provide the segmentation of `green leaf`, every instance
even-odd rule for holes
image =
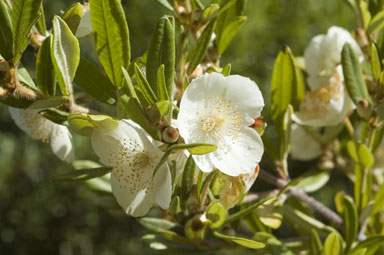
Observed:
[[[145,100],[146,100],[146,104],[143,105],[146,107],[149,105],[153,105],[157,100],[157,98],[155,94],[144,75],[141,71],[138,65],[135,62],[134,67],[134,69],[137,83],[138,87],[138,89],[142,94]]]
[[[80,23],[82,16],[83,12],[83,8],[82,4],[78,2],[79,3],[74,3],[70,8],[66,10],[62,16],[62,18],[67,24],[73,34],[75,34],[78,27]]]
[[[365,168],[369,168],[369,167],[373,166],[374,162],[374,157],[372,153],[369,148],[365,144],[361,144],[359,147],[359,158],[361,159],[361,163]]]
[[[174,216],[182,212],[181,205],[180,197],[179,196],[175,196],[171,201],[169,208],[168,207],[168,212],[169,214]]]
[[[141,225],[149,230],[157,232],[157,231],[162,230],[160,229],[166,230],[170,229],[176,226],[177,224],[174,222],[169,221],[164,219],[154,218],[144,217],[138,220]]]
[[[371,15],[369,11],[367,2],[363,1],[359,1],[359,7],[363,22],[364,28],[365,29],[367,29],[370,23],[371,19]]]
[[[45,18],[43,4],[41,4],[40,11],[40,17],[37,22],[36,25],[38,29],[43,36],[47,36],[47,31]]]
[[[26,108],[34,102],[34,100],[21,97],[17,95],[11,95],[5,98],[6,99],[1,99],[0,102],[1,102],[9,106],[10,106],[18,108]]]
[[[129,32],[123,8],[119,0],[92,0],[90,3],[91,20],[96,43],[96,49],[99,59],[103,66],[109,78],[116,87],[122,87],[123,75],[121,67],[127,69],[130,62],[130,51]]]
[[[130,76],[126,69],[123,66],[122,69],[124,78],[125,86],[126,87],[122,87],[126,89],[126,94],[130,97],[135,98],[140,104],[141,105],[140,101],[137,95],[134,87]]]
[[[375,44],[373,43],[371,43],[370,50],[371,66],[373,75],[376,80],[378,80],[380,79],[381,71],[381,67],[380,60],[377,48]]]
[[[96,99],[104,103],[109,104],[114,104],[116,101],[116,92],[114,87],[110,80],[103,73],[98,67],[93,64],[83,57],[81,57],[74,79],[74,82],[79,86],[87,93]]]
[[[262,205],[255,209],[255,213],[259,218],[262,223],[266,226],[273,229],[277,229],[281,226],[282,222],[282,215],[280,212],[280,207],[273,204],[264,204],[266,205]]]
[[[213,203],[208,209],[206,215],[206,216],[211,222],[211,228],[218,228],[223,225],[227,216],[227,212],[225,208],[219,203]]]
[[[168,17],[165,16],[160,19],[156,25],[154,34],[151,41],[148,51],[147,55],[146,74],[148,81],[153,90],[156,95],[158,94],[157,75],[158,68],[164,63],[164,68],[165,80],[167,87],[168,95],[172,95],[172,88],[174,81],[175,57],[175,42],[174,27],[172,23]]]
[[[102,176],[110,172],[111,172],[112,169],[108,167],[97,167],[99,168],[88,169],[76,170],[57,176],[52,180],[54,181],[83,181]]]
[[[50,108],[52,109],[46,109],[39,112],[39,114],[43,116],[44,118],[48,119],[53,122],[58,124],[62,125],[67,121],[69,114],[66,112],[58,110],[54,108]]]
[[[191,58],[188,65],[187,74],[190,75],[195,69],[198,65],[203,59],[205,55],[212,37],[216,23],[216,19],[213,19],[205,28],[197,42],[192,52],[191,57]]]
[[[39,49],[36,61],[36,77],[37,85],[39,89],[42,93],[46,95],[53,96],[56,94],[56,75],[55,73],[51,55],[51,41],[52,37],[48,36],[44,41]]]
[[[165,8],[172,12],[173,12],[173,8],[171,4],[166,0],[155,0],[155,1]]]
[[[248,239],[244,238],[226,235],[220,233],[216,231],[214,231],[214,235],[219,238],[232,241],[237,244],[243,246],[247,248],[254,249],[260,249],[265,247],[265,245],[263,243]]]
[[[22,67],[19,63],[19,67],[17,70],[17,77],[21,83],[22,83],[29,88],[37,91],[37,88],[32,78],[29,73],[25,67]]]
[[[379,212],[383,209],[384,205],[384,185],[380,185],[380,187],[378,191],[375,196],[374,201],[375,202],[374,206],[373,213],[376,213],[375,214]]]
[[[8,7],[6,5],[4,1],[0,1],[0,21],[1,19],[0,26],[0,54],[4,59],[10,61],[13,56],[13,49],[14,51],[13,42],[12,23],[10,15],[8,11]]]
[[[209,20],[214,18],[218,12],[218,11],[220,7],[218,4],[211,4],[211,5],[204,9],[201,16],[201,20],[202,22],[209,21]]]
[[[220,39],[218,46],[218,52],[220,55],[223,54],[226,49],[238,31],[245,22],[247,19],[247,17],[245,16],[240,16],[238,17],[226,26]]]
[[[381,31],[384,26],[384,11],[381,11],[375,15],[370,22],[368,27],[367,29],[367,33],[370,34],[376,33]]]
[[[342,55],[342,65],[345,81],[346,86],[348,91],[348,93],[356,105],[361,99],[365,99],[372,103],[372,101],[369,95],[364,79],[358,58],[352,47],[347,43],[343,46]]]
[[[374,235],[376,236],[371,236],[369,237],[365,240],[360,242],[352,249],[350,254],[353,255],[364,255],[368,254],[368,251],[370,252],[369,254],[375,254],[379,255],[378,253],[374,253],[383,245],[384,241],[384,235]]]
[[[66,23],[59,17],[55,16],[53,20],[53,37],[51,45],[51,53],[52,61],[54,66],[55,72],[58,78],[60,87],[62,94],[66,96],[71,93],[72,84],[80,59],[80,50],[79,43],[77,39],[73,34]]]
[[[319,235],[317,231],[313,229],[311,232],[311,238],[310,247],[311,255],[320,255],[322,254],[323,246]]]
[[[229,76],[231,71],[231,65],[229,62],[228,64],[223,67],[225,68],[223,68],[221,73],[225,76]]]
[[[73,131],[81,135],[88,136],[92,135],[94,129],[97,129],[105,131],[112,130],[118,127],[119,124],[118,121],[109,116],[105,115],[99,115],[79,114],[72,114],[68,116],[68,120],[69,126]]]
[[[39,17],[39,11],[43,0],[12,0],[12,24],[14,44],[14,63],[17,63],[22,53],[29,43],[30,39],[29,40],[28,35],[32,27]]]
[[[331,255],[341,255],[342,246],[341,248],[342,241],[341,238],[339,234],[335,232],[331,232],[327,237],[324,246],[324,254]]]
[[[57,106],[63,104],[67,104],[69,101],[68,97],[54,96],[56,97],[49,97],[45,99],[42,99],[34,101],[28,108],[31,109],[43,109]]]
[[[301,188],[304,192],[311,193],[309,192],[314,192],[320,189],[329,181],[330,177],[330,176],[329,172],[323,171],[319,172],[317,169],[317,171],[313,171],[310,173],[304,176],[302,180],[295,186],[299,188]]]
[[[190,155],[186,161],[182,177],[181,192],[181,198],[185,201],[188,199],[189,195],[190,192],[194,183],[194,177],[196,165],[193,159],[192,155]]]
[[[345,229],[346,249],[348,252],[357,235],[357,233],[359,225],[358,213],[357,212],[356,206],[351,198],[347,196],[344,196],[343,199],[344,209]]]
[[[168,94],[165,78],[164,69],[165,69],[164,65],[161,65],[158,70],[157,74],[157,78],[158,94],[159,100],[170,100],[170,98]]]
[[[286,111],[289,104],[293,105],[296,108],[304,97],[305,92],[304,85],[301,72],[295,63],[294,58],[289,47],[285,47],[282,51],[280,51],[275,61],[272,76],[272,83],[271,94],[272,92],[271,104],[272,116],[275,121],[282,116]]]

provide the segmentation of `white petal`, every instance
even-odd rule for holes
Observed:
[[[312,160],[320,156],[322,153],[321,145],[308,134],[303,128],[298,125],[293,123],[291,126],[290,149],[290,154],[292,158],[298,160],[307,161]]]
[[[50,139],[51,147],[53,152],[62,160],[68,162],[72,162],[74,159],[74,149],[72,141],[72,136],[67,127],[59,125],[55,125],[55,126],[52,131]]]
[[[92,26],[90,13],[90,9],[88,4],[84,5],[83,6],[83,12],[82,17],[80,21],[79,25],[76,31],[75,35],[77,38],[81,38],[86,36],[90,34],[92,31]]]
[[[171,177],[169,169],[166,163],[162,167],[160,167],[154,178],[154,188],[152,192],[153,192],[154,199],[159,206],[164,209],[168,209],[171,200],[172,192],[172,188]]]

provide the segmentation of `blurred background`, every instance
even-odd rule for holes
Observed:
[[[92,190],[84,183],[52,182],[56,175],[71,170],[70,166],[58,160],[51,151],[50,145],[33,140],[17,128],[11,119],[6,105],[0,105],[0,254],[28,255],[33,254],[87,255],[96,254],[106,255],[123,254],[152,254],[139,239],[146,231],[132,218],[126,216],[116,203],[112,195]],[[258,84],[264,94],[268,110],[270,79],[275,57],[283,46],[289,45],[296,56],[302,55],[307,44],[314,35],[325,33],[330,26],[335,25],[350,29],[356,27],[353,12],[343,0],[249,0],[245,13],[248,19],[222,58],[222,67],[227,63],[232,63],[232,72],[250,77]],[[155,23],[167,11],[153,0],[122,0],[130,30],[132,53],[133,57],[140,57],[147,49]],[[52,1],[44,0],[45,13],[49,28],[52,17],[69,7],[75,0],[58,0]],[[74,135],[76,147],[76,159],[84,159],[97,160],[91,149],[87,138]],[[33,51],[29,49],[22,62],[30,70],[34,70],[34,64],[31,60]],[[81,38],[82,52],[88,52],[89,42]],[[331,204],[331,198],[324,193],[317,195],[326,203]],[[257,180],[254,189],[259,186],[261,180]],[[332,182],[328,187],[328,192],[332,192]]]

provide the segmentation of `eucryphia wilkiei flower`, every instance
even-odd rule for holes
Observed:
[[[25,109],[21,109],[9,107],[9,111],[12,118],[15,121],[16,125],[34,139],[38,139],[44,142],[50,142],[52,150],[56,155],[60,159],[67,162],[72,162],[74,159],[74,150],[72,140],[72,136],[67,127],[62,125],[57,124],[43,117],[39,114],[39,110]]]
[[[206,143],[218,145],[217,151],[203,155],[192,155],[198,167],[204,172],[209,172],[216,168],[227,175],[234,176],[252,173],[261,159],[264,150],[262,141],[258,133],[253,129],[248,127],[254,123],[254,118],[259,117],[264,105],[263,97],[257,85],[248,78],[237,75],[233,75],[226,77],[218,73],[209,73],[201,76],[193,80],[186,90],[181,100],[179,113],[177,122],[180,133],[186,143]]]
[[[308,75],[307,81],[310,88],[300,106],[299,112],[296,112],[293,116],[293,120],[302,125],[306,125],[318,127],[323,126],[333,126],[338,124],[345,118],[349,111],[355,108],[355,107],[344,86],[344,78],[341,66],[341,52],[345,43],[349,43],[358,55],[361,61],[363,60],[361,49],[352,37],[349,32],[342,28],[336,27],[331,27],[326,35],[319,35],[314,37],[305,51],[304,58],[305,56],[306,69]]]
[[[163,164],[153,178],[153,171],[156,164],[163,154],[152,142],[150,138],[143,129],[133,122],[128,120],[120,120],[117,127],[109,129],[101,129],[95,128],[92,134],[92,145],[93,149],[104,165],[112,167],[111,180],[112,191],[118,203],[123,207],[127,214],[137,217],[146,215],[151,207],[155,204],[159,205],[162,209],[167,209],[171,199],[172,189],[170,172],[167,164]]]
[[[290,146],[290,154],[293,159],[298,160],[307,161],[312,160],[318,157],[322,154],[322,149],[320,143],[308,134],[304,128],[299,125],[292,123],[291,128],[291,132],[290,137],[291,141]]]

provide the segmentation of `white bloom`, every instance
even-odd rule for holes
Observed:
[[[318,35],[313,38],[312,39],[309,45],[306,49],[304,55],[307,73],[309,74],[310,79],[319,79],[323,82],[309,82],[309,86],[314,90],[319,88],[323,85],[329,84],[328,79],[334,75],[336,67],[341,63],[341,55],[342,49],[345,43],[349,43],[354,50],[358,55],[361,61],[363,60],[363,55],[359,46],[348,31],[342,28],[333,26],[328,31],[326,35]]]
[[[167,209],[170,203],[172,191],[171,186],[171,178],[168,165],[164,163],[153,178],[153,171],[156,164],[163,154],[152,142],[143,129],[131,121],[121,120],[118,127],[111,130],[102,130],[94,129],[92,136],[92,146],[95,152],[99,157],[101,162],[107,166],[112,167],[111,181],[112,191],[119,204],[123,207],[127,214],[137,217],[144,216],[154,204],[158,204],[162,209]]]
[[[263,98],[259,89],[255,83],[248,78],[237,75],[233,75],[226,77],[218,73],[210,73],[199,77],[193,80],[186,90],[181,100],[180,106],[180,110],[177,121],[180,134],[184,139],[187,144],[194,143],[206,143],[218,145],[218,149],[214,152],[203,155],[193,155],[195,162],[200,169],[205,172],[209,172],[216,168],[227,175],[234,176],[251,173],[255,168],[261,159],[264,150],[262,141],[258,133],[253,129],[248,127],[254,123],[254,118],[259,117],[264,105]]]
[[[92,26],[90,12],[89,4],[87,3],[86,2],[83,6],[82,13],[82,17],[80,21],[79,25],[76,31],[75,35],[77,38],[81,38],[86,36],[90,34],[92,31]]]
[[[344,86],[343,81],[342,73],[338,67],[337,70],[330,80],[330,84],[321,87],[315,90],[307,92],[304,99],[300,105],[299,111],[292,115],[292,119],[299,124],[317,127],[326,126],[333,126],[339,124],[355,106],[349,96]]]
[[[306,132],[304,128],[294,123],[291,125],[290,144],[290,154],[292,158],[298,160],[307,161],[312,160],[318,157],[322,154],[322,149],[320,144]]]
[[[72,136],[67,127],[57,124],[43,117],[39,114],[39,110],[21,109],[9,107],[9,111],[12,118],[15,121],[16,125],[34,139],[38,139],[44,142],[50,142],[53,151],[62,161],[70,162],[74,160],[74,150],[72,140]]]

